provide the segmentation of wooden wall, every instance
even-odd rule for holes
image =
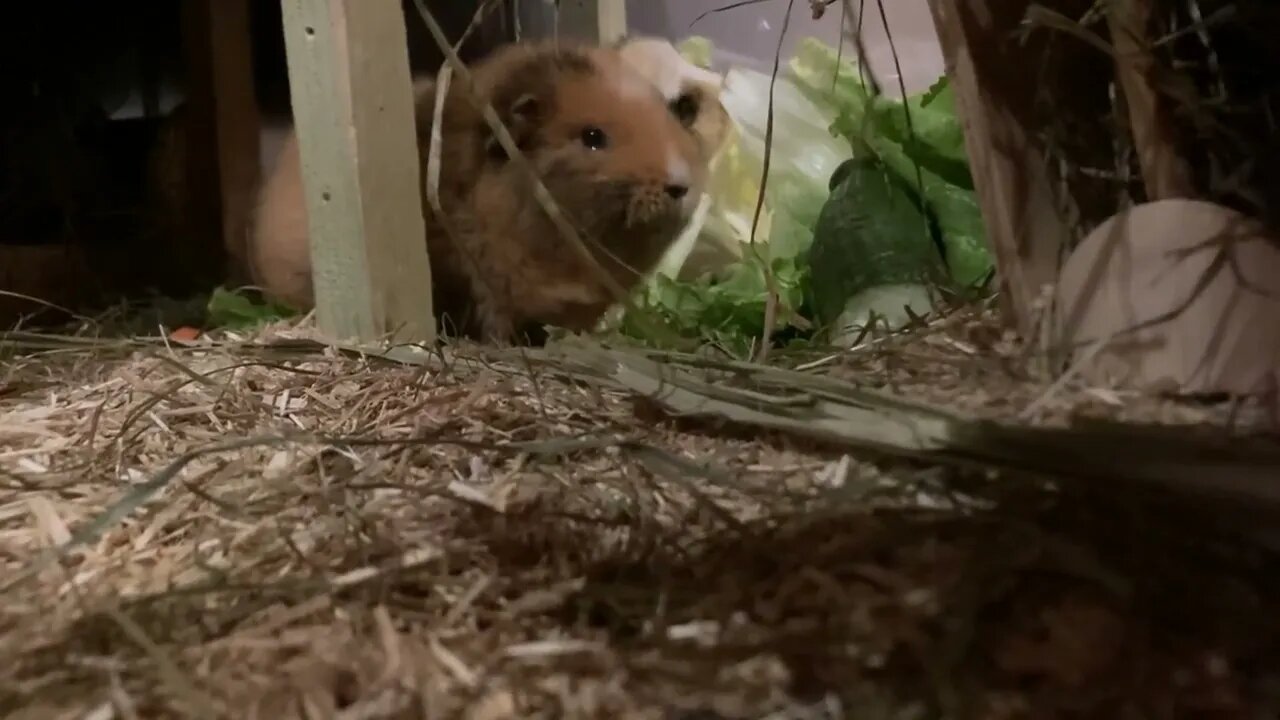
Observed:
[[[0,292],[0,327],[7,327],[44,306],[12,295],[30,295],[90,312],[106,303],[158,293],[180,298],[202,293],[219,284],[248,281],[240,255],[259,169],[259,119],[289,115],[289,90],[280,0],[126,0],[107,3],[75,3],[74,12],[57,3],[16,3],[0,27],[0,89],[7,110],[0,118]],[[442,60],[409,0],[400,0],[406,18],[410,63],[415,74],[433,73]],[[450,32],[458,36],[473,17],[475,0],[429,0]],[[499,12],[462,50],[468,58],[506,37],[505,15]],[[108,116],[133,94],[144,111],[115,121]],[[174,114],[158,87],[163,81],[185,96]],[[27,320],[56,321],[66,316],[46,310]]]

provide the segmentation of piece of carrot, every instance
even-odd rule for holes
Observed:
[[[169,339],[173,341],[186,343],[193,342],[199,337],[200,331],[196,328],[188,326],[185,326],[174,329],[169,335]]]

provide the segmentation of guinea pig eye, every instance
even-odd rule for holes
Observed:
[[[598,150],[604,148],[608,143],[607,137],[603,130],[597,127],[588,127],[582,130],[580,138],[583,145],[592,150]]]
[[[696,97],[690,93],[684,93],[670,103],[670,107],[672,111],[682,124],[689,125],[693,123],[697,118],[699,107],[698,102]]]

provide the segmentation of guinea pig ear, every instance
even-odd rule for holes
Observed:
[[[499,116],[518,148],[523,152],[528,149],[534,138],[538,125],[541,109],[541,104],[535,95],[527,93],[517,97],[505,110],[498,109]],[[486,151],[491,159],[503,161],[508,159],[505,151],[497,139],[490,132],[486,141]]]

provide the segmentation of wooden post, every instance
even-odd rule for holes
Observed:
[[[188,71],[186,109],[187,137],[182,145],[187,159],[187,198],[209,198],[205,206],[196,205],[191,211],[202,216],[183,218],[189,225],[217,224],[229,263],[227,274],[232,285],[248,283],[247,240],[253,201],[260,174],[260,120],[255,94],[249,4],[250,0],[191,0],[182,6]]]
[[[247,242],[254,199],[260,175],[260,119],[255,94],[249,0],[209,0],[209,22],[212,56],[212,75],[222,219],[223,241],[231,259],[232,280],[237,284],[248,281]]]
[[[432,303],[430,266],[426,248],[419,157],[415,128],[405,22],[400,0],[282,0],[293,114],[299,144],[308,219],[317,321],[322,331],[338,339],[375,340],[392,334],[396,341],[434,341],[436,331]]]
[[[1025,126],[1027,98],[1033,97],[1034,73],[1026,72],[1031,63],[1009,39],[1021,16],[1022,4],[991,0],[929,0],[948,75],[955,91],[957,113],[964,127],[965,143],[984,221],[996,258],[1005,315],[1027,338],[1033,333],[1036,320],[1035,306],[1045,286],[1056,282],[1060,262],[1071,242],[1071,232],[1058,207],[1044,158],[1036,149],[1031,129]]]
[[[559,7],[559,19],[558,32],[561,37],[606,45],[611,44],[621,39],[626,35],[627,29],[625,0],[562,0]]]
[[[1191,168],[1179,152],[1177,138],[1167,119],[1168,103],[1164,101],[1156,87],[1156,66],[1150,47],[1149,23],[1155,12],[1152,0],[1113,0],[1107,12],[1112,42],[1115,54],[1116,74],[1143,178],[1147,201],[1194,197],[1195,189]]]

